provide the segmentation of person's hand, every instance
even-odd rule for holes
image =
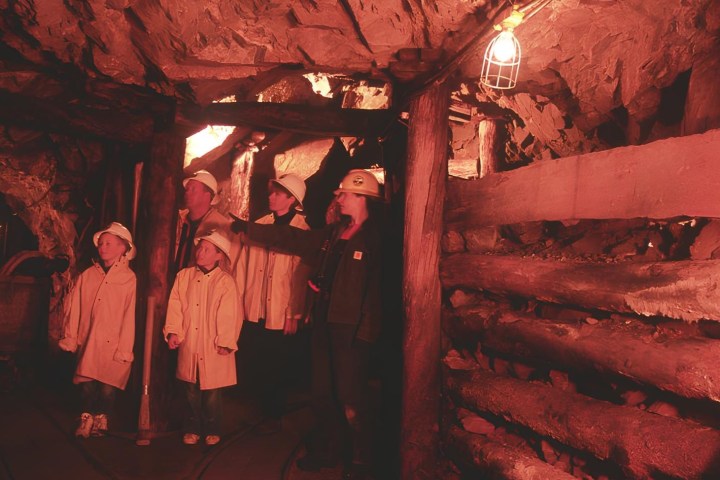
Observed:
[[[242,219],[231,213],[228,214],[234,219],[230,226],[231,231],[236,234],[243,233],[247,232],[248,221]]]
[[[232,354],[232,349],[231,349],[227,347],[222,347],[220,346],[216,348],[218,354],[221,355],[229,355],[231,352]]]
[[[283,331],[283,335],[293,335],[297,333],[298,327],[298,319],[291,316],[286,316]]]
[[[178,336],[177,335],[172,333],[168,335],[167,340],[168,345],[171,350],[177,349],[180,345],[181,341],[180,343]]]

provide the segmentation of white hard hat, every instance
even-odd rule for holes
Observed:
[[[278,184],[290,193],[298,202],[301,209],[306,192],[306,185],[304,180],[296,174],[290,173],[281,175],[275,179],[271,179],[270,182]]]
[[[349,171],[343,179],[338,189],[334,191],[335,196],[343,192],[348,192],[375,198],[381,198],[379,183],[373,174],[363,169],[354,169]]]
[[[216,230],[214,230],[209,233],[205,235],[198,237],[194,239],[194,244],[197,246],[200,241],[205,240],[213,244],[219,249],[230,259],[230,253],[231,245],[230,241],[226,237]]]
[[[209,172],[205,170],[199,170],[193,174],[189,177],[185,178],[182,182],[183,187],[186,188],[187,183],[191,180],[197,181],[205,185],[211,190],[213,194],[213,198],[211,202],[212,205],[216,205],[220,200],[218,193],[218,186],[216,178]]]
[[[106,228],[95,233],[93,237],[93,242],[96,247],[98,246],[100,236],[105,233],[110,233],[122,239],[128,243],[129,248],[125,255],[131,261],[136,255],[136,249],[133,243],[132,236],[128,229],[120,223],[116,222],[111,222]]]

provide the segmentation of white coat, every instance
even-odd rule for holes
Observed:
[[[79,277],[70,295],[70,306],[64,324],[64,331],[59,343],[61,349],[73,352],[78,351],[78,360],[75,376],[75,383],[92,379],[122,389],[126,386],[134,357],[133,352],[135,330],[136,274],[129,268],[127,259],[124,255],[112,265],[106,274],[100,265],[96,263],[84,271]]]
[[[176,334],[180,343],[176,376],[180,380],[192,383],[199,381],[201,390],[213,389],[236,384],[237,380],[234,353],[237,349],[237,343],[241,326],[241,321],[237,313],[237,292],[234,280],[229,274],[217,267],[205,274],[198,267],[190,267],[182,270],[177,274],[168,303],[166,320],[163,332],[166,342],[169,334]],[[228,347],[233,353],[223,356],[217,352],[217,347]]]
[[[236,281],[242,301],[244,320],[254,322],[262,318],[266,321],[265,328],[272,330],[283,330],[286,319],[292,316],[299,317],[302,313],[302,306],[292,305],[291,299],[294,288],[300,288],[304,294],[306,284],[293,285],[294,273],[300,261],[300,257],[274,251],[261,246],[251,245],[244,245],[241,251],[237,266]],[[291,226],[305,230],[310,229],[303,216],[296,214],[290,222]],[[255,223],[262,224],[274,224],[274,216],[270,214],[258,219]],[[303,294],[298,297],[304,298]]]

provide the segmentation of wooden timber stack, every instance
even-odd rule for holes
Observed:
[[[717,372],[720,343],[711,332],[720,315],[720,227],[720,172],[716,165],[720,144],[720,129],[711,132],[539,163],[508,172],[491,173],[476,181],[449,181],[446,198],[441,280],[447,304],[443,314],[445,365],[445,402],[450,411],[441,427],[444,451],[463,472],[478,472],[485,478],[680,478],[685,479],[720,478],[720,376]]]

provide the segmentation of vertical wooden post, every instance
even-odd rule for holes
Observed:
[[[440,241],[443,229],[442,219],[447,169],[449,92],[445,84],[435,84],[411,101],[405,188],[405,213],[403,275],[403,298],[405,318],[403,342],[403,399],[401,425],[401,474],[403,479],[435,478],[434,472],[437,462],[439,433],[438,428],[440,405],[440,346],[441,288],[439,280]]]
[[[479,179],[490,173],[494,173],[499,171],[501,142],[500,124],[499,120],[487,118],[480,120],[478,126],[478,163],[477,168]]]
[[[174,376],[170,362],[170,355],[162,337],[162,331],[172,279],[167,278],[174,253],[179,185],[181,181],[185,144],[185,138],[171,133],[162,133],[154,136],[149,159],[145,167],[145,177],[142,182],[141,211],[138,227],[140,236],[137,242],[139,254],[141,258],[144,275],[137,275],[140,282],[138,298],[155,297],[155,305],[152,350],[152,368],[150,389],[153,393],[150,404],[151,420],[151,431],[155,432],[167,430],[171,390],[169,386]],[[145,338],[139,338],[136,334],[136,353]],[[144,333],[145,327],[144,321],[141,326],[138,322],[136,331]],[[145,318],[141,314],[138,319]]]

